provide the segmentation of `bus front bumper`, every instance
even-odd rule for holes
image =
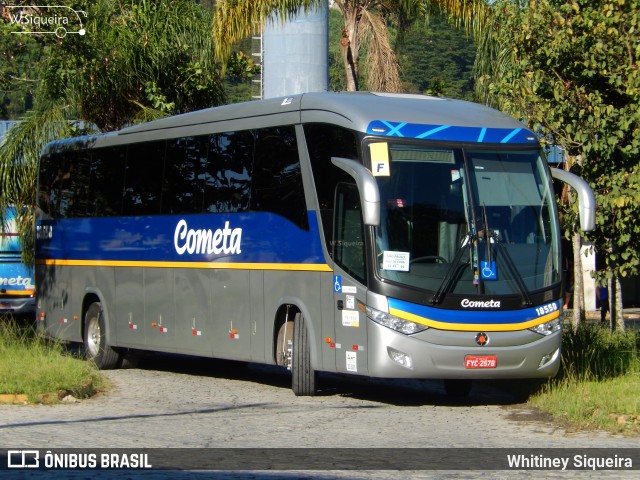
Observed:
[[[14,314],[12,315],[28,316],[32,315],[35,316],[36,306],[35,297],[4,297],[0,299],[0,315],[7,313]]]
[[[482,347],[478,343],[477,336],[483,332],[471,332],[447,331],[432,329],[413,335],[403,335],[368,319],[368,368],[370,376],[384,378],[459,379],[491,379],[546,378],[555,376],[560,366],[561,331],[545,336],[527,330],[512,332],[487,332],[488,340]]]

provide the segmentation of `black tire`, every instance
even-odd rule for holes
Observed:
[[[300,313],[296,313],[294,324],[293,341],[292,376],[292,390],[296,396],[314,396],[317,392],[317,372],[312,368],[310,358],[310,345],[308,331],[304,316]]]
[[[85,315],[84,324],[84,338],[85,354],[88,359],[93,361],[99,369],[111,369],[119,367],[122,361],[122,355],[107,344],[105,322],[104,316],[100,302],[95,302],[90,305]]]
[[[472,386],[472,381],[467,379],[447,379],[443,381],[444,388],[447,396],[454,398],[463,398],[467,397],[470,393]]]

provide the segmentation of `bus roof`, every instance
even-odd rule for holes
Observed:
[[[521,123],[497,110],[478,104],[466,101],[419,95],[362,92],[317,92],[220,106],[187,113],[124,128],[119,131],[52,142],[46,147],[43,153],[62,150],[82,148],[94,148],[160,139],[289,124],[308,123],[331,123],[361,132],[380,133],[371,131],[372,122],[382,122],[397,134],[399,125],[421,125],[503,130],[521,130],[527,135],[525,143],[537,142],[534,135]]]

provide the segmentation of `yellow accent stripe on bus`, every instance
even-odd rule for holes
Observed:
[[[212,262],[168,262],[146,261],[122,261],[100,260],[70,260],[48,259],[46,260],[37,260],[35,264],[51,266],[80,266],[103,267],[136,267],[159,268],[227,269],[256,270],[308,271],[327,272],[334,271],[326,264],[254,263]]]
[[[22,290],[7,290],[1,293],[4,295],[12,295],[21,296],[30,295],[34,295],[35,291],[34,289],[26,289]]]
[[[389,313],[399,318],[407,320],[433,328],[444,330],[463,331],[514,331],[527,329],[550,321],[560,316],[560,311],[553,312],[530,321],[514,324],[469,324],[442,322],[430,319],[396,309],[390,308]]]

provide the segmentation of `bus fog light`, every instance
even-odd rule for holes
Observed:
[[[402,352],[396,350],[392,348],[388,347],[388,353],[391,359],[398,364],[404,367],[409,369],[413,369],[413,362],[411,356]]]
[[[558,331],[562,328],[562,318],[558,316],[558,318],[542,324],[530,328],[530,330],[535,332],[539,334],[547,336]]]
[[[555,351],[544,356],[542,358],[539,365],[539,369],[549,364],[554,362],[558,357],[560,353],[560,349],[556,349]]]

